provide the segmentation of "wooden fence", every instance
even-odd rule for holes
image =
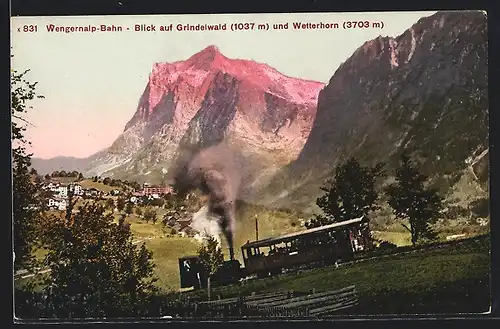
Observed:
[[[260,314],[267,317],[282,316],[320,316],[334,314],[343,309],[354,307],[359,303],[355,286],[350,286],[345,288],[337,290],[310,294],[304,296],[300,296],[292,298],[277,300],[270,300],[260,303],[247,303],[247,307],[252,309],[252,313]]]
[[[175,305],[176,315],[183,317],[210,318],[225,318],[232,317],[236,318],[247,317],[318,317],[335,314],[343,310],[357,306],[358,302],[357,292],[355,286],[350,286],[342,289],[317,293],[298,293],[291,291],[280,291],[221,299],[191,303],[181,302]]]

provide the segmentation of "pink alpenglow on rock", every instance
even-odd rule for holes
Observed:
[[[210,95],[230,105],[217,107],[228,121],[223,127],[214,122],[213,129],[224,130],[229,140],[241,139],[244,135],[246,147],[253,149],[257,148],[272,156],[277,154],[284,159],[280,165],[284,165],[297,157],[304,144],[311,129],[315,117],[319,92],[325,85],[324,83],[287,76],[266,64],[244,59],[234,59],[226,57],[214,46],[209,46],[185,60],[168,63],[154,63],[147,85],[139,102],[138,108],[132,119],[126,125],[125,130],[137,125],[146,124],[152,135],[167,123],[169,140],[178,144],[189,128],[190,123],[200,113],[218,111],[206,109],[210,106]]]
[[[245,81],[257,88],[265,91],[272,90],[277,95],[287,99],[294,104],[316,104],[319,91],[323,88],[324,84],[320,82],[288,77],[268,65],[245,59],[230,59],[221,54],[217,47],[212,45],[197,53],[186,60],[169,63],[158,63],[154,65],[150,78],[150,82],[152,86],[149,97],[149,110],[151,111],[157,104],[166,90],[180,87],[179,82],[200,90],[200,96],[204,96],[209,85],[204,83],[206,78],[218,71],[226,73],[240,80]]]

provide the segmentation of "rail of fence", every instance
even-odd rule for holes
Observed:
[[[272,291],[274,292],[270,292],[257,294],[254,293],[250,295],[244,297],[244,300],[248,302],[253,301],[257,301],[264,300],[270,298],[280,297],[285,295],[289,296],[294,293],[292,292],[294,291]]]
[[[290,296],[285,294],[283,295],[259,300],[245,301],[245,304],[250,306],[255,305],[259,305],[271,303],[276,302],[280,302],[284,301],[285,302],[289,300],[290,298]]]
[[[256,305],[263,304],[280,301],[286,300],[290,300],[294,295],[293,291],[288,291],[290,292],[280,292],[282,293],[266,296],[262,296],[259,298],[252,298],[244,297],[244,303],[248,305]]]
[[[326,316],[335,314],[342,310],[355,307],[359,304],[357,298],[344,298],[337,300],[337,302],[332,304],[312,309],[308,309],[308,315],[317,317],[320,316]]]

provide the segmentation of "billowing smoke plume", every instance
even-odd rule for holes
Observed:
[[[191,226],[193,229],[203,234],[207,234],[213,237],[218,241],[219,245],[221,245],[220,235],[221,233],[221,229],[219,225],[218,218],[212,215],[209,211],[206,205],[201,208],[197,212],[193,214]],[[202,240],[202,236],[196,239]]]
[[[235,155],[225,143],[219,143],[219,144],[198,150],[190,149],[182,151],[175,169],[174,180],[174,187],[181,196],[194,189],[198,189],[208,196],[208,203],[207,207],[210,215],[216,216],[218,224],[227,241],[229,246],[230,258],[234,260],[233,239],[233,235],[235,224],[236,201],[239,193],[241,179],[239,163]]]

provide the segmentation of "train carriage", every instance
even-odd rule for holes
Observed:
[[[278,274],[283,270],[296,268],[302,266],[323,266],[330,265],[338,261],[347,261],[352,260],[356,251],[368,248],[371,240],[369,237],[368,220],[364,217],[354,219],[292,233],[277,237],[270,238],[252,242],[248,242],[241,247],[244,264],[244,273],[248,275],[257,274],[259,277]]]

